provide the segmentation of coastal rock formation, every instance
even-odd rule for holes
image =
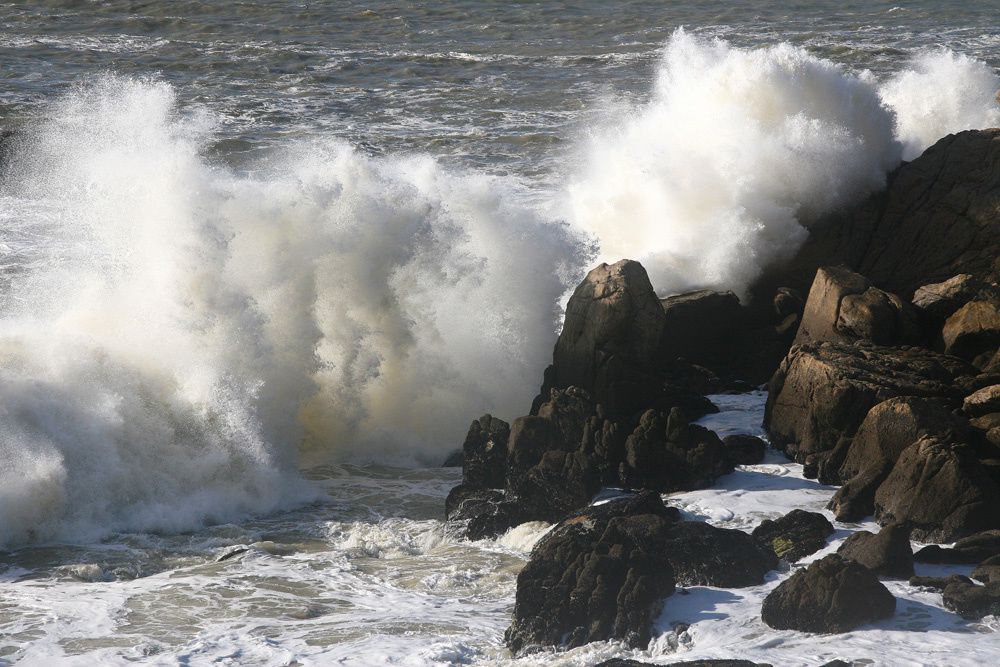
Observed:
[[[878,575],[901,579],[907,579],[914,575],[913,556],[908,529],[902,526],[891,525],[883,528],[876,534],[866,531],[859,531],[849,536],[838,550],[838,554],[859,563]]]
[[[987,615],[1000,615],[1000,583],[991,582],[981,586],[967,580],[953,580],[944,587],[943,594],[943,600],[946,607],[954,611],[967,620],[977,620]]]
[[[1000,303],[994,301],[977,300],[966,303],[946,320],[942,329],[942,338],[945,352],[973,362],[986,352],[988,356],[980,364],[990,360],[1000,344]]]
[[[818,513],[797,509],[775,520],[764,520],[752,533],[753,538],[762,548],[772,551],[777,557],[792,563],[825,547],[829,536],[834,533],[834,527],[824,516]]]
[[[933,436],[926,436],[903,451],[892,471],[875,493],[875,516],[882,524],[901,523],[911,528],[914,539],[926,541],[952,541],[979,531],[1000,527],[1000,514],[995,510],[1000,504],[1000,490],[983,468],[970,446],[943,441]]]
[[[778,586],[765,598],[762,608],[762,618],[767,625],[776,629],[788,629],[817,633],[837,633],[846,632],[860,625],[891,616],[895,613],[896,600],[886,587],[882,585],[871,571],[859,564],[835,554],[831,554],[798,571]]]
[[[983,583],[1000,582],[1000,554],[989,557],[982,562],[972,572],[972,578]]]
[[[463,483],[470,486],[499,489],[503,487],[506,468],[506,449],[511,427],[504,421],[487,414],[472,423],[462,447],[463,459]]]
[[[666,557],[665,537],[678,516],[666,508],[657,494],[646,493],[614,500],[573,514],[558,525],[535,546],[529,561],[519,574],[513,622],[505,636],[508,647],[516,654],[541,646],[563,646],[569,648],[604,639],[619,639],[630,645],[644,645],[650,639],[651,623],[663,598],[672,594],[675,586],[673,569]]]
[[[728,456],[735,465],[754,465],[760,463],[765,457],[767,445],[761,438],[748,435],[732,435],[724,437],[722,441]]]
[[[996,556],[1000,556],[1000,530],[987,530],[958,540],[952,547],[942,547],[938,545],[929,545],[921,549],[915,554],[914,559],[919,562],[930,563],[968,564],[979,563]]]
[[[938,320],[940,324],[967,303],[992,291],[984,280],[967,273],[963,273],[952,277],[945,281],[921,286],[914,293],[912,304],[923,313]]]

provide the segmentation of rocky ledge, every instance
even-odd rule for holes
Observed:
[[[817,224],[798,256],[759,279],[747,304],[731,293],[703,290],[659,299],[642,266],[630,259],[592,269],[568,301],[563,329],[528,414],[508,422],[488,414],[472,422],[462,449],[463,481],[447,498],[447,519],[470,539],[495,536],[523,522],[542,520],[556,525],[536,546],[518,580],[514,619],[505,639],[515,654],[547,646],[570,647],[607,638],[642,647],[651,639],[653,619],[678,586],[735,587],[760,584],[773,571],[825,549],[835,530],[825,515],[798,510],[762,523],[751,533],[682,520],[660,495],[709,487],[737,466],[760,462],[766,443],[746,436],[723,438],[693,421],[716,409],[705,395],[746,390],[768,382],[765,424],[771,443],[822,483],[841,485],[828,508],[840,522],[874,517],[884,529],[856,532],[832,553],[786,576],[763,603],[762,619],[770,627],[811,632],[842,632],[893,614],[896,601],[879,579],[912,577],[914,560],[973,564],[981,585],[968,578],[910,580],[942,590],[945,605],[969,619],[997,611],[1000,539],[1000,426],[1000,129],[951,135],[894,173],[886,190],[857,207]],[[952,548],[929,546],[914,555],[910,542],[959,542]],[[599,491],[617,488],[620,498],[592,505]]]

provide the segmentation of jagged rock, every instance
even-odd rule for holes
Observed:
[[[1000,530],[987,530],[960,539],[950,548],[933,545],[929,545],[921,549],[914,555],[914,559],[919,562],[932,563],[964,564],[972,564],[979,563],[994,556],[1000,555]]]
[[[985,352],[995,353],[1000,343],[1000,304],[994,301],[976,300],[968,303],[953,314],[947,319],[942,330],[945,352],[971,361]]]
[[[506,472],[507,446],[510,433],[510,425],[504,421],[486,414],[471,424],[462,448],[463,459],[463,484],[485,488],[503,488]]]
[[[762,548],[772,550],[776,556],[790,562],[794,562],[825,547],[827,543],[827,539],[834,531],[832,524],[822,514],[796,509],[775,520],[765,520],[753,531],[752,536]]]
[[[979,297],[987,287],[987,283],[973,275],[965,273],[954,276],[943,282],[925,285],[918,288],[914,293],[912,303],[922,311],[941,321],[945,320],[967,303]]]
[[[1000,615],[1000,583],[990,583],[980,586],[970,581],[955,580],[947,584],[943,592],[944,605],[949,609],[954,611],[967,620],[977,620],[987,615]]]
[[[835,554],[831,554],[796,572],[776,588],[766,597],[762,606],[762,618],[767,625],[776,629],[788,629],[817,633],[837,633],[846,632],[858,626],[891,616],[895,613],[896,600],[886,587],[882,585],[871,571],[859,564]]]
[[[980,417],[991,413],[1000,412],[1000,384],[982,388],[965,398],[963,404],[963,408],[966,413],[976,417]]]
[[[719,528],[703,522],[686,521],[673,524],[669,529],[665,541],[665,556],[671,564],[677,583],[685,586],[702,585],[731,588],[759,585],[763,582],[765,574],[777,567],[777,558],[768,550],[760,547],[750,535],[740,530]]]
[[[878,489],[875,496],[875,517],[884,525],[890,523],[902,523],[913,528],[913,538],[924,541],[951,541],[984,530],[1000,527],[1000,514],[995,510],[1000,503],[1000,490],[978,462],[972,449],[965,445],[948,443],[931,436],[926,436],[903,451],[890,474]]]
[[[908,583],[912,586],[937,590],[943,590],[950,584],[956,582],[971,582],[968,578],[961,575],[953,575],[936,577],[934,576],[914,576],[909,579]]]
[[[715,433],[698,425],[689,424],[679,409],[675,408],[668,415],[652,410],[645,412],[635,430],[625,441],[625,460],[622,466],[622,482],[629,488],[640,488],[668,492],[709,487],[719,476],[733,471],[733,464],[726,448]]]
[[[984,583],[996,582],[1000,582],[1000,555],[994,555],[980,563],[973,571],[971,577]]]
[[[472,488],[465,485],[460,485],[452,489],[446,500],[446,518],[453,522],[465,522],[463,534],[467,539],[476,540],[495,537],[504,533],[512,527],[528,521],[535,520],[535,517],[526,513],[524,505],[515,497],[510,496],[503,491],[495,489]]]
[[[518,575],[513,621],[505,636],[506,644],[516,654],[543,646],[576,647],[596,640],[619,639],[630,645],[644,645],[649,641],[652,622],[663,599],[673,593],[675,585],[672,568],[665,557],[665,538],[677,515],[668,511],[657,494],[646,493],[614,500],[575,513],[560,523],[535,546],[528,562]]]
[[[908,529],[901,526],[891,525],[883,528],[876,534],[866,531],[859,531],[849,536],[838,550],[838,554],[857,562],[879,575],[895,578],[906,579],[914,575],[913,556]]]
[[[850,345],[839,343],[808,344],[793,348],[771,380],[764,422],[772,437],[772,443],[802,462],[810,454],[832,450],[843,437],[853,436],[871,408],[882,401],[898,396],[962,398],[979,371],[974,367],[955,358],[914,347],[888,348],[857,341]]]
[[[754,465],[760,463],[764,458],[766,451],[766,443],[760,438],[754,436],[744,435],[732,435],[724,437],[722,441],[730,459],[737,465]]]

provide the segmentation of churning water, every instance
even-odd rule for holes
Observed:
[[[459,445],[470,419],[487,411],[509,419],[527,411],[551,352],[565,294],[596,260],[632,257],[644,261],[659,292],[707,286],[743,291],[767,264],[793,253],[813,220],[882,186],[887,172],[952,130],[1000,125],[996,8],[955,3],[758,3],[711,8],[695,2],[390,4],[265,2],[37,2],[0,4],[0,127],[16,131],[0,150],[0,545],[0,659],[47,662],[210,661],[281,664],[340,659],[366,664],[500,660],[517,567],[544,527],[526,526],[496,542],[462,543],[439,520],[455,471],[425,468]],[[616,651],[610,644],[580,655],[578,664]]]

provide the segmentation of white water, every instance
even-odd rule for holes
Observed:
[[[320,665],[437,665],[476,664],[518,667],[541,664],[584,667],[615,656],[659,663],[705,658],[742,658],[784,666],[817,666],[836,658],[872,665],[942,665],[969,667],[993,663],[1000,650],[1000,621],[968,622],[942,608],[940,593],[916,589],[902,582],[886,582],[899,601],[895,617],[844,634],[827,636],[769,630],[760,619],[760,602],[790,571],[772,572],[762,586],[740,589],[689,587],[666,599],[650,646],[632,651],[614,642],[598,642],[566,652],[544,652],[513,661],[503,648],[502,635],[510,620],[516,575],[532,546],[548,528],[543,524],[525,524],[497,540],[470,542],[455,539],[438,517],[445,493],[458,479],[457,470],[404,470],[328,467],[309,472],[328,499],[320,505],[238,525],[222,525],[181,536],[127,535],[105,544],[73,548],[27,549],[12,553],[0,575],[5,597],[0,608],[0,663],[11,658],[23,665],[161,664]],[[668,496],[665,501],[681,509],[687,519],[746,530],[797,507],[821,512],[835,490],[801,477],[801,467],[770,451],[764,462],[721,478],[716,488]],[[711,397],[722,411],[701,421],[721,434],[758,432],[765,396],[758,394]],[[835,523],[837,530],[826,549],[805,559],[806,563],[832,551],[854,530],[874,525]],[[968,573],[972,568],[917,565],[918,574]],[[691,626],[679,635],[673,629],[678,622]]]
[[[600,240],[601,258],[611,262],[626,256],[642,261],[661,295],[705,286],[744,292],[768,265],[790,257],[806,237],[808,226],[823,214],[852,203],[883,186],[887,172],[952,131],[1000,125],[1000,109],[995,98],[1000,79],[985,63],[944,50],[922,54],[909,68],[883,84],[868,72],[853,72],[787,44],[751,49],[739,49],[721,41],[707,41],[678,30],[665,47],[650,101],[635,107],[617,107],[605,128],[598,129],[581,150],[583,157],[569,187],[569,218]]]

